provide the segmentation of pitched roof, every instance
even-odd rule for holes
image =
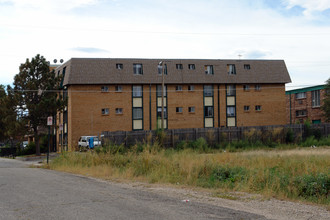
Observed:
[[[303,92],[307,92],[312,91],[325,89],[326,87],[326,85],[319,85],[315,86],[307,87],[296,89],[286,91],[286,95],[290,94],[294,94]]]
[[[287,83],[291,82],[290,76],[283,60],[229,60],[207,59],[127,59],[105,58],[73,58],[68,61],[56,69],[56,72],[62,74],[65,67],[65,76],[63,85],[86,84],[148,84],[161,83],[162,78],[158,73],[158,65],[160,61],[166,62],[168,73],[165,77],[165,84],[212,84],[214,83],[219,84],[232,83],[230,84],[251,83]],[[133,74],[133,64],[143,64],[143,75],[137,75]],[[229,75],[227,71],[227,64],[235,64],[236,71],[236,75]],[[213,65],[214,75],[209,75],[205,74],[205,65]],[[117,69],[116,66],[117,63],[123,64],[123,69]],[[176,64],[182,64],[184,69],[176,69]],[[188,69],[188,64],[195,64],[195,69]],[[251,69],[245,69],[243,64],[249,64]]]

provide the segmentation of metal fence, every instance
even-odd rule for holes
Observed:
[[[263,143],[275,142],[278,143],[285,143],[288,138],[288,133],[291,133],[292,142],[298,142],[305,139],[306,137],[311,135],[328,136],[330,132],[330,124],[323,123],[325,124],[313,124],[309,126],[302,124],[287,125],[267,126],[239,127],[215,128],[204,128],[182,129],[164,130],[164,134],[157,131],[132,131],[102,132],[103,142],[107,141],[117,145],[131,146],[140,143],[147,143],[152,144],[161,139],[164,147],[173,147],[183,141],[194,141],[202,137],[206,140],[209,145],[216,145],[225,142],[225,143],[242,140],[247,140],[253,142],[259,141]]]

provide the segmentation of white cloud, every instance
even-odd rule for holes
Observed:
[[[29,8],[41,10],[48,10],[46,11],[55,10],[60,10],[58,9],[65,10],[69,10],[75,8],[96,4],[99,0],[0,0],[0,3],[10,3],[14,5],[15,7],[20,8]]]
[[[299,6],[305,9],[304,12],[304,13],[306,16],[310,16],[314,13],[312,12],[320,12],[330,9],[330,0],[284,0],[285,4],[286,3],[288,8],[293,8],[291,7]]]

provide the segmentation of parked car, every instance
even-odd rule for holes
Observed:
[[[94,142],[94,147],[99,146],[101,146],[101,142],[98,137],[99,136],[81,136],[78,142],[79,149],[80,148],[89,148],[89,139],[92,138],[94,139],[93,144]]]
[[[28,146],[28,141],[23,141],[22,144],[23,148],[26,148],[27,144]]]

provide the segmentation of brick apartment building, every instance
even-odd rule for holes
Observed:
[[[326,85],[319,85],[315,86],[286,91],[287,113],[287,123],[289,124],[302,123],[308,119],[314,124],[325,122],[325,118],[321,109],[323,103],[322,101],[324,98],[326,90],[325,91]]]
[[[57,143],[67,144],[68,150],[74,150],[81,135],[99,135],[104,131],[154,130],[161,125],[162,105],[162,73],[165,72],[164,76],[165,92],[163,103],[164,109],[164,127],[169,129],[215,127],[271,125],[286,124],[286,114],[285,83],[291,82],[284,60],[231,60],[177,59],[147,59],[73,58],[56,69],[56,74],[63,75],[63,92],[68,98],[68,105],[64,112],[57,115],[57,124],[61,129],[57,129]],[[160,61],[163,61],[163,65],[159,66]]]

